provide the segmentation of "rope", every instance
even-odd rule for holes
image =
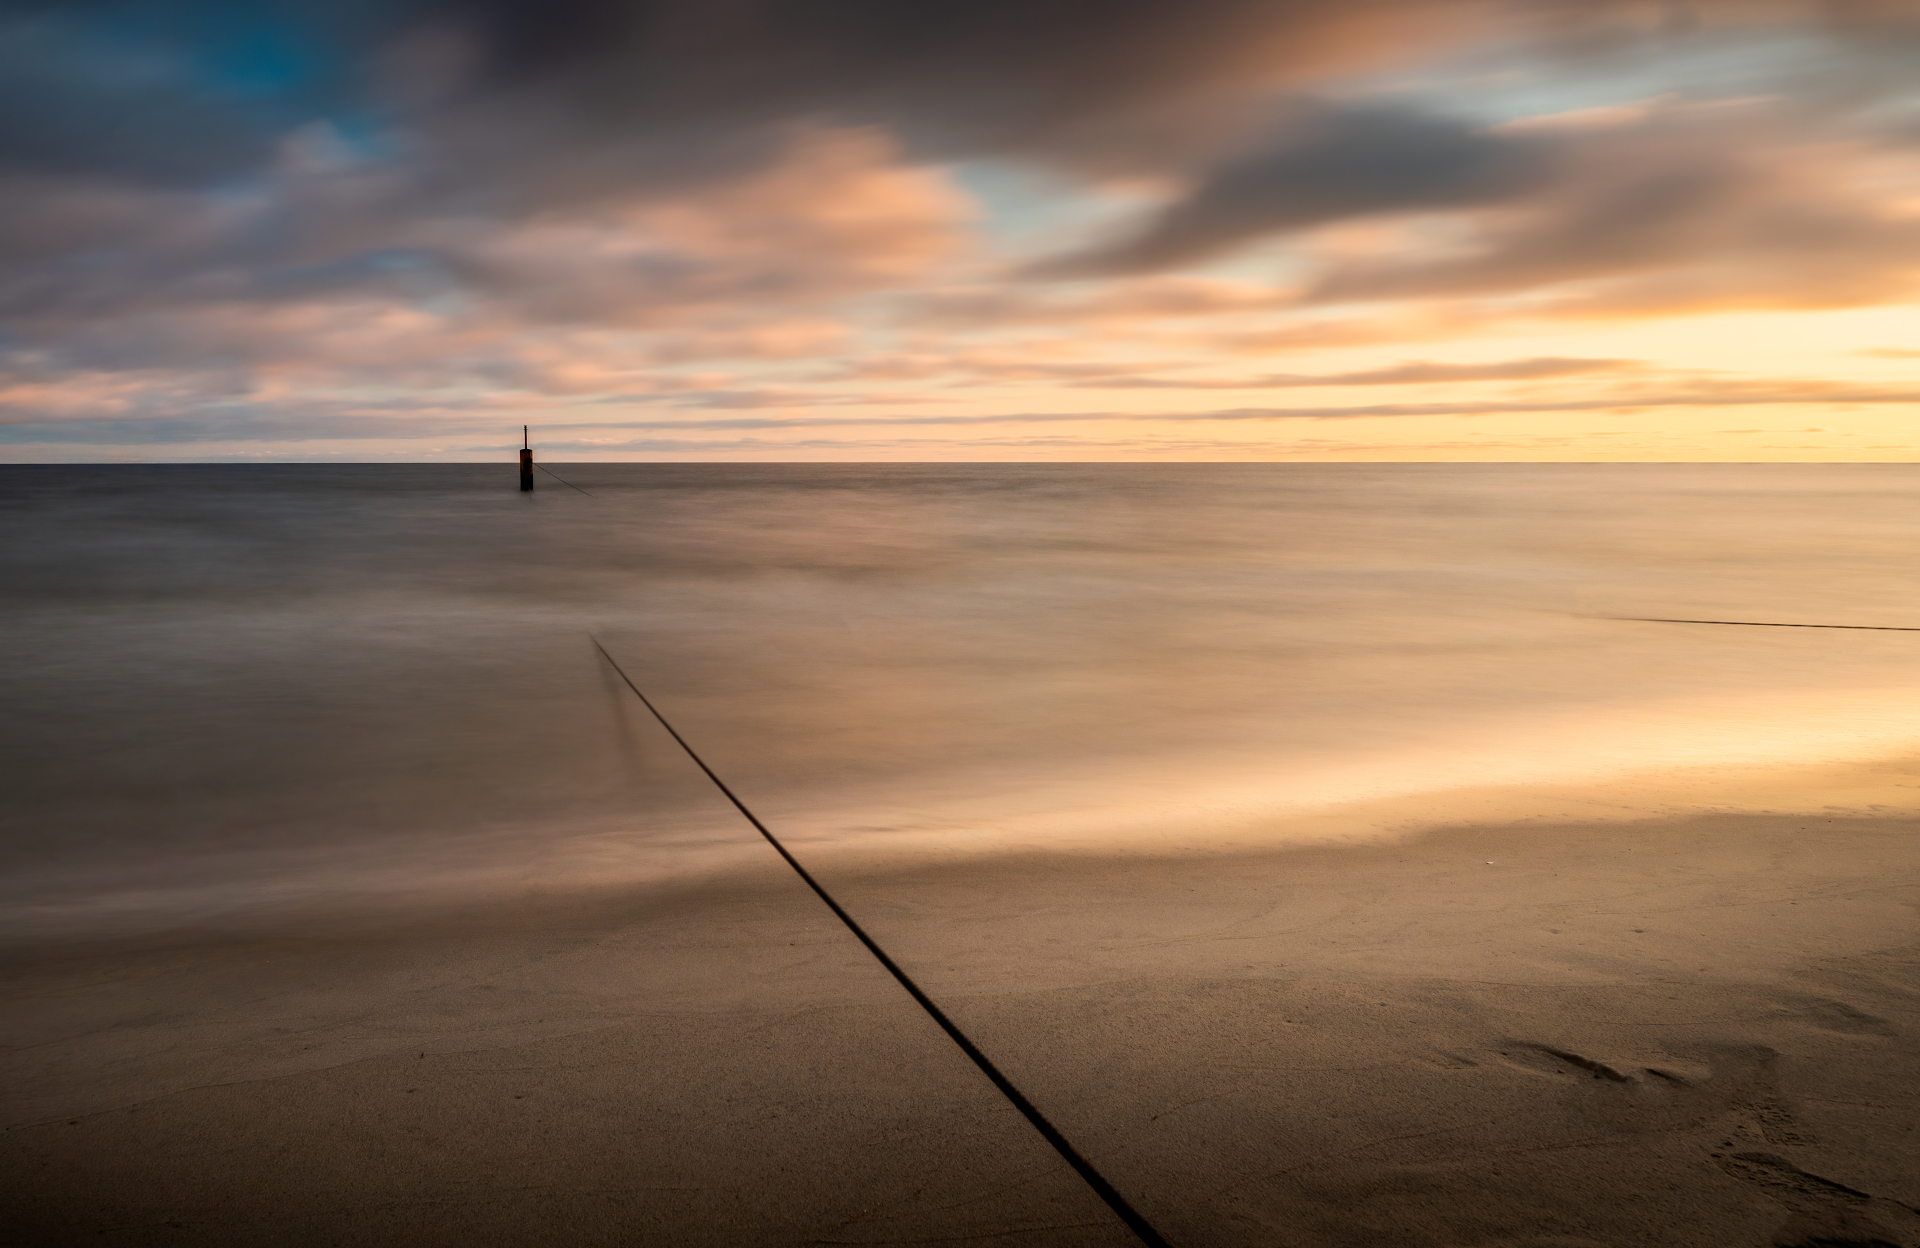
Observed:
[[[560,478],[542,465],[537,462],[533,465],[557,481],[587,496],[592,497],[589,492]]]
[[[1844,624],[1799,623],[1674,619],[1657,617],[1611,617],[1603,616],[1590,618],[1637,622],[1663,622],[1667,623],[1767,627],[1844,629],[1874,631],[1920,631],[1920,627],[1900,626],[1868,626]]]
[[[1143,1243],[1152,1248],[1170,1248],[1166,1241],[1039,1111],[824,888],[715,773],[630,678],[601,643],[588,634],[600,654],[693,761],[834,914],[1076,1172]]]

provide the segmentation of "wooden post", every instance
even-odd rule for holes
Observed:
[[[527,427],[523,425],[523,447],[520,452],[520,483],[519,487],[521,491],[530,491],[534,490],[533,463]]]

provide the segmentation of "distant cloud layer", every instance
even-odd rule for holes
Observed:
[[[246,445],[265,454],[475,454],[445,441],[520,422],[628,429],[633,408],[671,412],[647,428],[846,428],[848,407],[905,431],[986,423],[1242,419],[1192,408],[1071,411],[1072,395],[1385,385],[1482,387],[1464,397],[1401,406],[1420,416],[1606,410],[1600,387],[1698,370],[1594,337],[1656,320],[1902,307],[1920,294],[1920,11],[1903,0],[989,0],[911,4],[880,0],[0,0],[0,417],[15,458],[74,448]],[[1837,373],[1823,385],[1724,377],[1667,389],[1705,408],[1904,393],[1872,376]],[[1837,350],[1858,368],[1896,369],[1915,347],[1877,340]],[[762,425],[714,424],[714,408],[768,409]]]
[[[1206,378],[1186,380],[1158,377],[1104,377],[1074,381],[1075,386],[1095,388],[1158,388],[1207,389],[1292,388],[1331,386],[1428,385],[1457,382],[1529,380],[1611,372],[1637,366],[1634,360],[1535,358],[1482,364],[1406,363],[1395,366],[1335,374],[1273,374],[1252,378]]]

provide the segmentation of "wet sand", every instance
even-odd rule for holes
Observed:
[[[1393,843],[1170,857],[1023,856],[956,861],[908,873],[832,863],[828,884],[1174,1245],[1920,1245],[1920,820],[1731,815],[1629,823],[1452,827]],[[525,901],[472,914],[202,933],[36,951],[9,959],[4,1218],[18,1243],[474,1244],[1132,1243],[1132,1239],[793,877],[770,865],[687,885]]]

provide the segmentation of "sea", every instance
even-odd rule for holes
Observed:
[[[387,907],[408,910],[712,877],[772,852],[625,687],[623,671],[723,781],[806,861],[921,867],[983,853],[1191,854],[1398,837],[1465,820],[1649,819],[1692,810],[1814,809],[1861,815],[1914,805],[1904,763],[1920,746],[1920,466],[1893,464],[549,464],[530,494],[508,464],[0,466],[0,807],[0,940],[41,942]]]

